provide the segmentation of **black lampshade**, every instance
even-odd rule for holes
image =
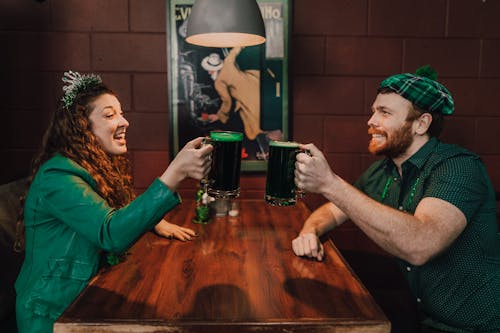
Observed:
[[[265,29],[263,19],[258,5],[255,0],[196,0],[193,6],[188,20],[186,41],[192,44],[211,47],[224,47],[247,46],[261,44],[265,42]]]

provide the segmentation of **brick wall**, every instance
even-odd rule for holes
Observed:
[[[430,64],[439,72],[441,81],[449,87],[456,100],[456,115],[449,119],[442,138],[446,141],[460,144],[479,153],[485,161],[496,189],[500,189],[500,111],[496,98],[500,84],[500,1],[494,0],[294,0],[291,60],[291,112],[293,120],[292,135],[295,140],[314,143],[323,149],[336,172],[352,182],[373,159],[366,152],[367,141],[366,124],[377,84],[386,76],[398,72],[412,72],[421,65]],[[2,120],[0,139],[2,157],[0,182],[4,183],[26,175],[30,160],[39,143],[61,88],[60,78],[63,71],[68,69],[99,72],[118,93],[131,124],[128,141],[133,161],[136,186],[141,191],[169,164],[169,112],[168,108],[165,21],[166,0],[48,0],[41,2],[26,0],[1,0],[0,5],[0,92]],[[264,175],[242,175],[243,197],[263,197]],[[318,196],[308,195],[306,200],[313,208],[323,200]],[[182,193],[191,197],[195,183],[187,181]]]

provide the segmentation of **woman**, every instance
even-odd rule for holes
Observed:
[[[19,332],[51,332],[54,322],[97,272],[104,252],[115,254],[123,253],[145,232],[153,228],[159,235],[186,240],[195,235],[192,230],[168,223],[161,218],[181,201],[176,192],[181,181],[188,177],[199,179],[205,176],[209,168],[209,155],[213,147],[209,145],[201,146],[202,137],[192,140],[180,151],[162,175],[156,179],[144,193],[135,198],[133,191],[128,161],[124,155],[127,151],[126,132],[129,124],[123,115],[120,104],[114,93],[104,85],[98,76],[70,72],[64,74],[63,79],[66,84],[60,106],[55,113],[44,138],[42,149],[34,164],[30,187],[24,203],[25,259],[16,283],[16,313]]]

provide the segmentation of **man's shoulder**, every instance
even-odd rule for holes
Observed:
[[[464,147],[454,144],[440,142],[439,144],[434,147],[433,151],[429,154],[427,159],[423,164],[421,171],[424,174],[429,174],[433,173],[437,170],[441,170],[441,173],[445,174],[449,174],[450,177],[457,177],[457,172],[462,175],[474,173],[483,169],[483,163],[480,157],[475,153]]]
[[[453,158],[479,159],[479,156],[475,153],[464,147],[455,144],[439,142],[436,146],[435,149],[431,155],[431,159],[437,162],[447,160]]]

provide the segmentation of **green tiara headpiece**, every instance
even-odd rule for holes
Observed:
[[[62,79],[63,82],[67,83],[63,88],[64,94],[61,100],[63,103],[65,108],[68,109],[73,103],[77,95],[86,89],[94,85],[102,83],[102,80],[100,76],[95,74],[85,74],[83,75],[77,72],[75,72],[71,71],[64,72]]]

